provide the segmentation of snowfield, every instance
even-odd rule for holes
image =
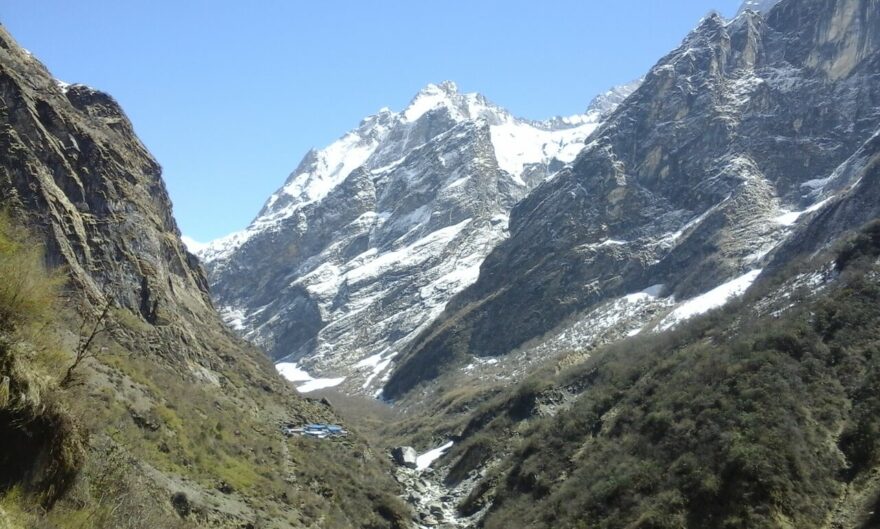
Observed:
[[[338,386],[345,380],[345,377],[333,378],[315,378],[305,371],[298,367],[297,363],[293,363],[281,362],[276,365],[276,370],[287,380],[295,383],[302,382],[304,383],[296,385],[296,389],[301,393],[306,393],[326,388]]]
[[[724,305],[730,300],[743,294],[751,285],[760,274],[762,270],[758,269],[747,273],[723,284],[701,295],[686,301],[673,310],[658,324],[657,329],[661,331],[669,329],[684,321]]]

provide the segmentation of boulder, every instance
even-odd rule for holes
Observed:
[[[394,460],[398,465],[410,468],[416,468],[416,463],[417,453],[412,447],[406,446],[400,446],[402,447],[397,447],[392,450],[391,454]]]

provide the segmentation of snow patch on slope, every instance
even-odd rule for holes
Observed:
[[[368,389],[374,379],[388,369],[397,353],[392,353],[388,355],[384,352],[373,355],[362,360],[355,365],[356,368],[369,368],[371,372],[367,377],[365,381],[362,385],[362,389]]]
[[[684,321],[724,305],[730,300],[743,294],[761,273],[762,269],[756,269],[723,284],[703,294],[686,301],[670,313],[658,324],[657,329],[661,331],[669,329]]]
[[[793,226],[802,215],[816,211],[822,208],[830,199],[830,198],[821,201],[813,205],[802,211],[786,211],[772,220],[776,223],[785,226]]]
[[[571,163],[584,147],[585,140],[599,125],[598,120],[585,120],[572,128],[554,129],[543,129],[527,122],[512,120],[490,127],[491,137],[499,167],[512,175],[517,183],[524,185],[521,176],[526,165],[537,163],[548,163],[555,158],[564,163]],[[569,117],[570,121],[576,121]]]
[[[294,176],[280,191],[298,200],[295,204],[300,207],[306,204],[317,201],[323,198],[338,185],[355,169],[363,165],[379,144],[374,141],[366,141],[358,134],[350,132],[326,148],[317,153],[315,161],[308,170]]]
[[[304,370],[298,367],[297,363],[279,362],[276,366],[276,370],[287,380],[294,383],[304,383],[296,385],[296,389],[301,393],[306,393],[326,388],[338,386],[345,380],[345,377],[333,378],[315,378]]]
[[[434,449],[428,451],[418,456],[416,462],[417,470],[422,471],[427,469],[435,461],[441,457],[448,449],[452,447],[454,443],[452,440],[443,445]]]

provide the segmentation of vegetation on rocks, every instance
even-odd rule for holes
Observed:
[[[60,342],[53,324],[54,313],[59,309],[58,292],[61,279],[45,270],[41,248],[29,239],[27,233],[14,227],[8,215],[4,213],[0,215],[0,467],[5,470],[0,475],[0,491],[14,488],[32,495],[41,506],[51,506],[70,486],[82,462],[83,453],[82,440],[75,420],[57,397],[57,367],[63,358]]]
[[[232,335],[212,305],[202,267],[181,241],[159,165],[142,144],[120,106],[110,96],[83,85],[61,86],[42,64],[0,27],[0,207],[13,213],[0,238],[0,496],[3,523],[14,527],[67,528],[243,527],[266,528],[299,527],[400,527],[409,516],[387,465],[356,432],[332,450],[284,438],[280,425],[289,422],[340,422],[332,408],[299,395],[277,373],[265,353]],[[343,468],[352,471],[347,483],[339,478]],[[28,226],[29,235],[12,225]]]

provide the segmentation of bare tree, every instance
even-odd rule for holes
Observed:
[[[73,363],[68,368],[65,375],[60,382],[60,387],[68,387],[74,382],[76,370],[85,359],[96,357],[100,350],[93,347],[96,338],[101,335],[112,331],[112,325],[108,319],[108,315],[111,307],[111,300],[107,298],[98,316],[92,321],[88,318],[84,317],[79,330],[79,340],[75,353],[75,357]]]

